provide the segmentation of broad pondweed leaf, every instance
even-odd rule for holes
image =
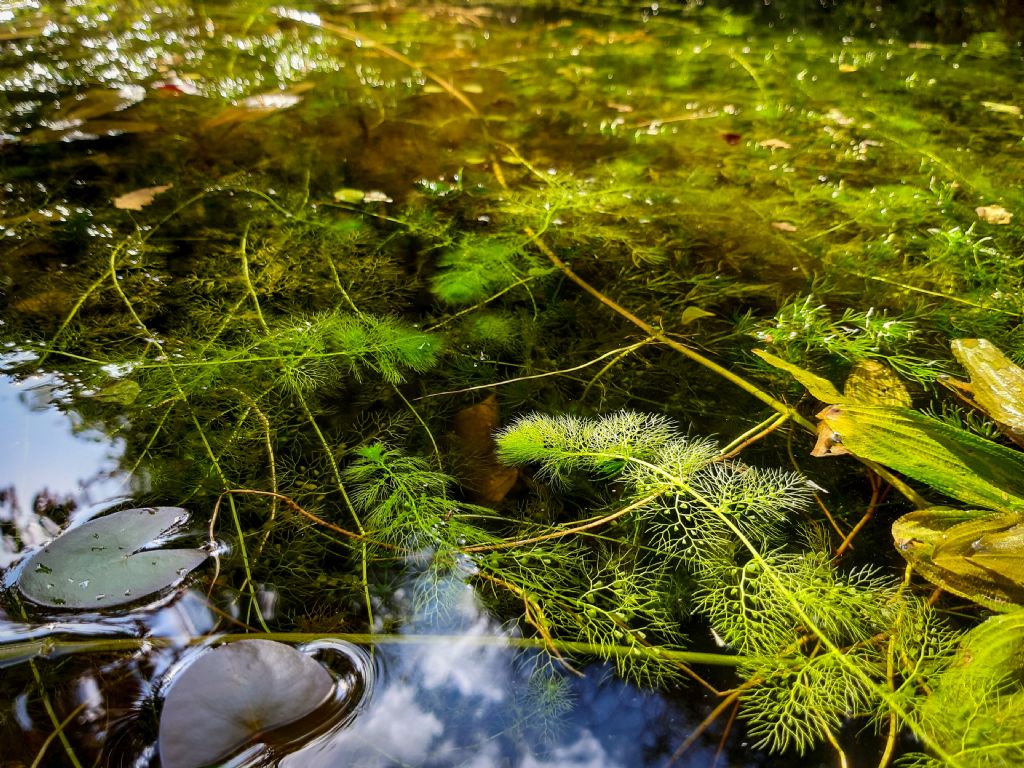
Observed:
[[[764,350],[754,349],[753,353],[772,366],[788,373],[808,390],[810,394],[822,402],[829,403],[843,402],[844,397],[830,381],[808,371]]]
[[[129,379],[119,379],[90,394],[85,395],[97,401],[121,405],[130,405],[136,400],[141,390],[138,383]]]
[[[42,126],[28,134],[24,139],[26,143],[35,144],[59,141],[72,141],[80,139],[94,139],[100,136],[124,132],[142,132],[154,130],[159,126],[152,123],[120,118],[114,116],[144,99],[147,93],[146,87],[135,84],[121,86],[115,89],[103,88],[90,89],[73,96],[62,98],[51,108],[47,110],[41,122]]]
[[[66,532],[34,554],[26,563],[16,581],[22,595],[41,606],[77,609],[97,609],[129,603],[177,584],[208,557],[208,553],[199,549],[144,549],[159,537],[180,526],[187,518],[187,511],[176,507],[151,507],[124,510],[92,520]]]
[[[166,698],[160,720],[158,742],[163,768],[196,768],[218,762],[269,731],[305,717],[325,703],[332,693],[334,682],[330,674],[311,657],[285,644],[266,640],[241,640],[205,652],[175,679]]]
[[[951,347],[955,357],[967,371],[970,377],[970,385],[954,382],[958,387],[966,390],[973,398],[973,403],[995,421],[1013,441],[1024,447],[1024,370],[1016,365],[992,343],[984,339],[957,339],[952,342]]]
[[[278,89],[254,95],[244,99],[235,104],[224,109],[203,123],[199,129],[203,132],[219,127],[257,120],[296,105],[302,100],[303,94],[315,86],[313,82],[305,81],[296,84],[285,90]]]
[[[867,405],[881,405],[910,406],[911,399],[905,385],[892,368],[876,360],[861,360],[854,364],[848,376],[842,393],[828,380],[763,350],[755,349],[753,353],[772,366],[788,373],[808,390],[811,395],[825,403],[853,403]]]
[[[905,514],[893,524],[892,531],[897,548],[915,570],[937,586],[994,610],[1003,612],[1015,610],[1024,604],[1024,526],[1019,515],[978,510],[965,510],[934,507]]]
[[[823,441],[830,445],[832,454],[848,452],[906,475],[964,503],[999,511],[1024,512],[1024,455],[907,408],[842,404],[828,407],[819,413],[819,448]]]
[[[848,401],[869,405],[886,405],[910,407],[911,397],[904,383],[892,368],[878,361],[869,359],[858,361],[851,369],[844,384],[843,394]]]
[[[965,635],[956,657],[943,674],[934,681],[931,692],[921,708],[922,725],[947,752],[956,765],[971,768],[1024,765],[1024,609],[988,619]]]

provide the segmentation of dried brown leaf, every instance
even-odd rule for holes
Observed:
[[[976,213],[981,220],[987,223],[1001,225],[1010,224],[1013,217],[1013,213],[1009,212],[1003,206],[993,204],[993,205],[980,206],[975,209]]]
[[[501,465],[496,456],[496,446],[493,436],[500,424],[500,408],[495,393],[479,403],[461,410],[455,417],[455,435],[458,451],[463,455],[464,463],[461,478],[463,484],[477,503],[495,506],[501,503],[515,484],[519,476],[518,469]]]
[[[152,187],[138,189],[114,198],[113,203],[116,208],[126,210],[141,210],[146,206],[150,204],[156,196],[170,189],[174,185],[169,184]]]

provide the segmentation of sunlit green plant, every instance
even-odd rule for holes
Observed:
[[[835,317],[831,308],[809,295],[783,306],[772,320],[754,322],[748,333],[782,357],[792,362],[804,364],[823,359],[842,360],[851,363],[871,359],[885,361],[905,377],[920,381],[930,381],[942,372],[937,362],[910,353],[910,347],[920,333],[919,323],[914,319],[890,315],[886,310],[845,308],[839,317]]]
[[[743,696],[743,714],[759,746],[775,751],[804,750],[835,733],[845,718],[890,709],[902,725],[914,728],[913,705],[891,689],[894,673],[911,689],[935,669],[949,649],[950,634],[931,618],[929,606],[897,590],[894,582],[869,568],[843,573],[822,550],[795,551],[788,541],[795,527],[791,516],[808,502],[807,485],[797,476],[720,460],[711,442],[683,438],[666,419],[629,412],[592,420],[569,417],[525,416],[499,433],[499,456],[512,463],[538,464],[539,477],[564,485],[572,474],[583,473],[621,485],[620,503],[635,506],[639,536],[655,544],[659,562],[670,560],[690,573],[695,591],[684,611],[705,617],[724,644],[744,656],[749,689]],[[891,637],[909,648],[896,673],[884,638]],[[900,629],[910,624],[936,628],[915,637]],[[919,649],[942,647],[923,656]]]
[[[496,236],[466,235],[451,248],[440,255],[437,262],[438,272],[431,281],[431,290],[443,302],[454,305],[471,304],[481,301],[502,288],[506,288],[523,279],[527,271],[526,267],[536,258],[527,255],[521,244],[507,237]]]

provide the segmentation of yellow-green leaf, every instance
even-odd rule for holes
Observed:
[[[891,367],[874,360],[861,360],[853,366],[844,385],[844,396],[848,401],[863,404],[901,406],[911,406],[911,397],[903,382]]]
[[[713,317],[714,313],[711,312],[694,305],[689,305],[684,308],[680,319],[681,325],[688,325],[698,320],[708,317]]]
[[[970,504],[1000,511],[1024,511],[1024,455],[909,409],[900,407],[848,404],[835,404],[817,414],[830,431],[832,441],[859,457],[873,461],[928,485],[943,494]]]
[[[967,371],[971,379],[970,388],[975,404],[1006,430],[1016,443],[1024,444],[1024,371],[1007,358],[995,345],[985,339],[959,339],[953,341],[951,347],[955,357]]]
[[[754,349],[753,353],[772,366],[788,373],[808,390],[812,396],[825,403],[838,403],[844,400],[843,396],[830,381],[797,366],[764,350]]]
[[[941,588],[997,611],[1013,610],[1024,604],[1024,530],[1020,516],[1012,513],[995,513],[985,510],[962,510],[934,507],[906,514],[893,524],[892,531],[896,547],[917,572]]]
[[[1024,611],[1017,611],[991,617],[965,635],[955,659],[935,681],[932,693],[925,699],[921,708],[922,724],[948,753],[952,764],[966,766],[1003,766],[1024,765],[1024,719],[1019,714],[1024,711]]]

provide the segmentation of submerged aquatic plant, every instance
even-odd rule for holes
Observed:
[[[804,750],[822,740],[831,738],[848,716],[873,716],[880,708],[920,734],[913,707],[894,690],[897,675],[911,689],[937,670],[951,637],[931,615],[931,607],[897,589],[897,583],[871,568],[842,572],[826,552],[793,550],[788,541],[796,525],[792,517],[808,503],[807,484],[793,474],[764,470],[721,459],[710,442],[684,439],[666,419],[628,412],[591,420],[568,417],[525,416],[500,432],[498,454],[511,463],[538,463],[541,476],[564,484],[573,473],[583,472],[623,486],[619,502],[634,507],[639,541],[655,543],[656,561],[686,569],[693,579],[686,611],[705,618],[722,641],[743,657],[743,716],[759,746],[775,751]],[[915,648],[894,662],[890,645],[898,640]],[[936,628],[915,637],[900,629],[908,625]],[[918,647],[932,648],[927,657],[915,651]]]
[[[996,34],[955,46],[848,38],[840,43],[809,31],[782,39],[743,16],[689,4],[648,14],[606,3],[592,14],[552,6],[515,24],[501,2],[486,8],[387,7],[384,25],[369,7],[341,18],[282,9],[169,6],[161,15],[97,2],[65,15],[24,5],[5,23],[3,134],[8,165],[3,333],[17,376],[60,373],[60,403],[127,446],[124,462],[143,492],[209,511],[211,529],[232,543],[210,590],[216,609],[248,630],[393,628],[402,618],[378,618],[404,568],[428,565],[423,584],[432,605],[458,599],[468,580],[498,615],[549,652],[536,686],[554,711],[562,706],[557,671],[587,657],[608,660],[625,676],[654,683],[696,674],[696,662],[734,665],[743,681],[736,690],[753,741],[778,752],[835,740],[848,715],[875,721],[890,747],[907,727],[950,765],[1012,758],[1014,721],[1001,704],[1018,700],[1007,671],[1015,635],[976,635],[953,657],[954,635],[937,612],[887,576],[888,541],[870,565],[846,565],[818,530],[808,530],[811,491],[799,474],[728,458],[708,439],[684,438],[669,419],[616,409],[656,408],[706,434],[753,422],[727,455],[788,422],[809,426],[806,414],[741,376],[751,333],[786,359],[815,369],[882,360],[927,388],[945,368],[947,337],[986,335],[1019,359],[1021,300],[1017,54]],[[499,384],[504,412],[541,407],[552,413],[613,412],[603,417],[522,417],[501,433],[501,455],[536,470],[487,509],[470,505],[445,434],[470,391]],[[826,479],[845,552],[850,503],[862,485],[859,466]],[[921,525],[937,537],[939,583],[968,573],[961,539]],[[28,706],[62,740],[67,732],[41,685]],[[726,378],[779,414],[763,418],[703,370]],[[993,659],[998,673],[955,675],[969,655]],[[723,647],[702,657],[687,650],[708,625]],[[988,521],[986,541],[1009,547],[1016,529]],[[79,45],[102,26],[117,46]],[[476,453],[478,474],[496,471],[491,453]],[[873,479],[867,519],[887,492]],[[39,681],[6,682],[13,700]],[[111,201],[133,198],[147,203],[131,214]],[[880,17],[863,10],[863,30]]]
[[[443,302],[454,305],[467,305],[481,301],[497,291],[523,281],[528,275],[528,267],[538,263],[536,256],[527,256],[522,244],[503,237],[487,237],[468,235],[440,255],[437,261],[438,272],[431,281],[431,290]]]

